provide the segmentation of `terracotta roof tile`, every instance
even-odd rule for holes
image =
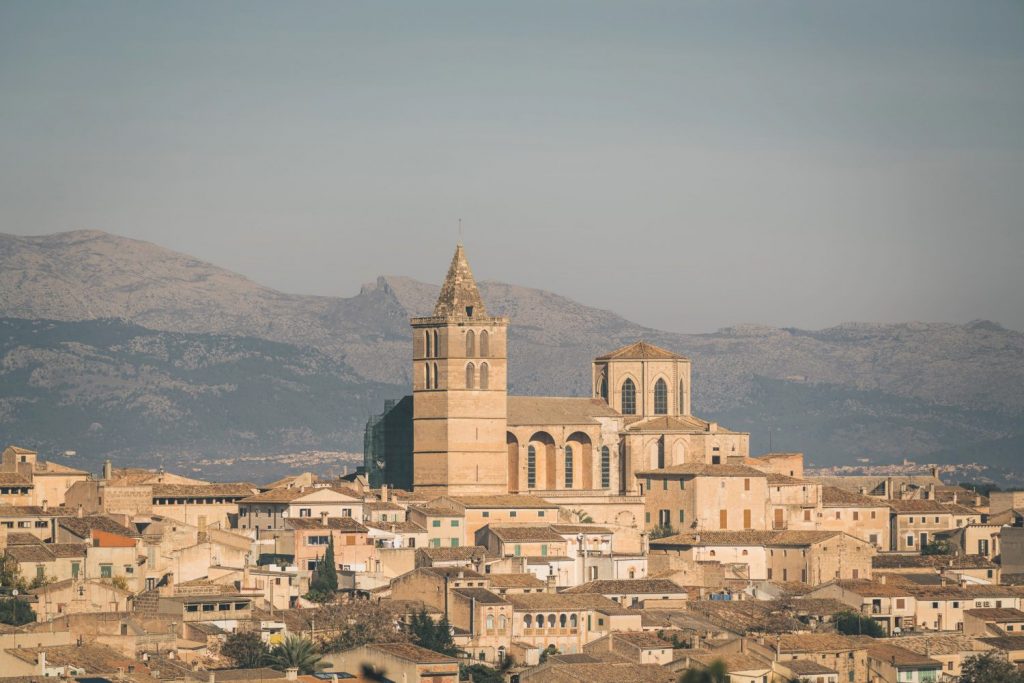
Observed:
[[[640,340],[611,352],[597,357],[595,360],[621,360],[625,359],[632,360],[637,359],[641,360],[658,359],[670,360],[673,359],[686,360],[683,356],[654,345],[642,340]]]

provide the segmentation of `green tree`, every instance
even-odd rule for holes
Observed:
[[[460,664],[460,680],[469,680],[473,683],[504,683],[504,677],[503,672],[481,663],[475,663],[470,665]]]
[[[921,555],[950,555],[952,551],[948,540],[944,539],[933,539],[933,540],[921,547]]]
[[[36,621],[36,615],[29,604],[19,597],[13,597],[0,599],[0,623],[16,626],[32,623]]]
[[[988,651],[988,652],[966,658],[963,662],[960,683],[1024,683],[1024,674],[1008,661],[1004,652]]]
[[[663,538],[674,535],[676,533],[671,524],[664,524],[656,527],[651,531],[649,537],[651,540]]]
[[[721,660],[716,660],[710,664],[707,668],[701,669],[690,669],[684,672],[680,678],[678,683],[726,683],[727,679],[727,671],[726,666]]]
[[[410,625],[410,632],[414,641],[420,646],[445,655],[454,656],[459,653],[452,636],[450,624],[446,616],[436,622],[423,610],[422,610],[413,616]]]
[[[332,535],[324,554],[318,561],[310,579],[310,590],[306,597],[311,600],[318,602],[327,602],[333,599],[338,589],[338,578],[335,562]]]
[[[322,662],[322,658],[316,646],[310,640],[291,634],[280,644],[271,649],[266,658],[266,663],[272,668],[282,671],[291,668],[297,668],[300,674],[312,674],[327,666]]]
[[[545,663],[549,657],[559,654],[559,650],[555,645],[551,644],[541,653],[539,660],[540,663]]]
[[[336,602],[322,605],[314,614],[317,629],[333,635],[319,643],[322,652],[329,652],[346,650],[369,643],[404,642],[409,641],[409,635],[398,629],[398,618],[396,613],[379,603],[366,599],[355,599],[348,602]]]
[[[269,652],[269,648],[262,640],[259,633],[251,631],[237,632],[237,631],[227,636],[220,653],[232,660],[237,668],[257,668],[262,666]]]
[[[845,611],[836,614],[836,628],[839,633],[846,635],[864,635],[876,638],[886,637],[885,629],[878,622],[871,618],[852,611]]]
[[[20,566],[14,557],[5,552],[0,561],[0,586],[9,589],[16,589],[22,592],[26,591],[28,587],[20,571]]]

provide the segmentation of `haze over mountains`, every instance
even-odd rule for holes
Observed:
[[[0,235],[0,318],[0,403],[0,431],[5,439],[52,450],[77,449],[87,463],[111,454],[115,459],[270,452],[311,449],[360,451],[365,417],[381,410],[384,399],[409,393],[409,317],[430,311],[439,287],[402,277],[381,277],[350,298],[285,294],[200,260],[153,245],[93,230],[36,237]],[[589,363],[593,356],[642,337],[694,359],[694,412],[751,434],[752,453],[767,450],[769,429],[775,449],[804,450],[815,464],[847,462],[856,457],[986,461],[996,466],[1012,464],[1024,440],[1024,334],[985,321],[970,323],[847,324],[817,332],[742,325],[707,334],[685,335],[648,329],[607,311],[591,308],[543,290],[483,281],[481,288],[490,311],[510,316],[510,392],[519,394],[578,395],[589,393]],[[439,279],[448,264],[437,264]]]

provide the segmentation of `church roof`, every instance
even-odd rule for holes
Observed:
[[[554,397],[508,396],[507,403],[507,422],[509,426],[532,425],[573,425],[596,424],[595,417],[618,417],[619,413],[599,399],[574,397]]]
[[[686,360],[685,357],[672,352],[644,341],[638,341],[596,358],[600,361],[604,360],[639,359],[643,360],[660,359],[673,359]]]
[[[639,419],[626,425],[626,430],[633,432],[649,431],[654,432],[693,432],[710,433],[710,422],[701,419],[691,415],[686,416],[682,415],[672,416],[665,415]],[[722,434],[735,434],[735,432],[717,424],[715,433]]]
[[[458,244],[447,275],[443,284],[434,309],[434,317],[486,317],[487,313],[467,259],[462,244]]]

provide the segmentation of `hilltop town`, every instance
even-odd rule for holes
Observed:
[[[186,474],[106,463],[95,474],[43,459],[33,450],[9,444],[0,463],[0,587],[0,676],[18,680],[231,681],[392,681],[396,683],[674,682],[691,671],[736,683],[886,683],[956,681],[965,669],[1024,665],[1024,492],[993,491],[987,496],[944,479],[950,470],[911,472],[906,465],[855,475],[841,468],[811,473],[801,452],[750,453],[751,435],[693,414],[691,359],[641,339],[593,358],[588,396],[510,396],[507,384],[509,318],[490,314],[460,244],[431,315],[412,318],[411,395],[389,403],[366,423],[363,467],[335,478],[312,473],[329,455],[309,455],[309,471],[270,482],[204,480],[201,464]]]

